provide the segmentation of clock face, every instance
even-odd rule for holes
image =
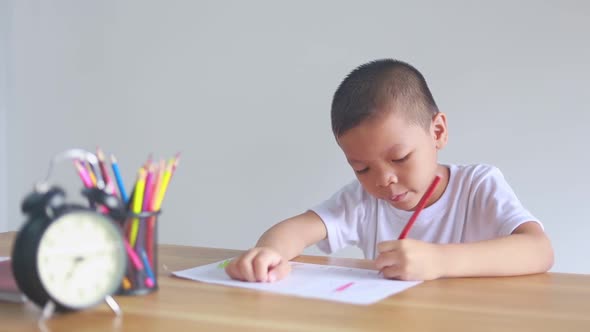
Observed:
[[[121,235],[115,225],[105,216],[89,211],[77,211],[64,214],[50,224],[41,238],[37,254],[37,267],[40,280],[46,290],[51,297],[63,305],[73,308],[84,308],[96,304],[116,291],[120,285],[126,268],[126,257]]]

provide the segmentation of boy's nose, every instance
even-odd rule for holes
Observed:
[[[377,180],[377,183],[376,183],[378,187],[387,187],[398,182],[398,179],[394,172],[388,171],[389,172],[385,172],[381,173]]]

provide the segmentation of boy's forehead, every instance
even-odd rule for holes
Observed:
[[[375,112],[373,116],[362,121],[356,126],[348,130],[352,132],[356,131],[360,133],[365,132],[378,134],[382,132],[387,133],[397,132],[402,133],[409,131],[417,125],[408,120],[408,115],[404,114],[404,110],[393,108],[386,109],[381,109]]]
[[[349,160],[363,160],[365,155],[392,153],[405,149],[416,141],[417,136],[425,132],[423,128],[416,124],[411,123],[402,115],[397,112],[388,112],[366,120],[346,132],[337,139],[338,143]]]

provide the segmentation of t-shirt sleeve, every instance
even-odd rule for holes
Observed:
[[[334,194],[327,200],[311,209],[314,212],[320,217],[325,225],[327,232],[327,238],[317,243],[318,248],[324,252],[330,254],[348,246],[358,245],[359,239],[359,226],[365,218],[366,203],[368,195],[357,180],[344,187]]]
[[[540,221],[534,216],[523,206],[513,190],[507,182],[499,169],[495,167],[489,166],[487,170],[478,176],[475,176],[476,180],[474,192],[474,210],[479,212],[474,217],[475,220],[469,220],[471,231],[484,236],[481,240],[506,236],[511,234],[517,227],[526,222],[530,221],[537,222],[542,228],[543,226]]]

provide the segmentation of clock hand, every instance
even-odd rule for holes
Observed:
[[[74,259],[70,269],[67,274],[65,279],[68,281],[70,280],[78,264],[85,260],[83,256],[76,256]]]

